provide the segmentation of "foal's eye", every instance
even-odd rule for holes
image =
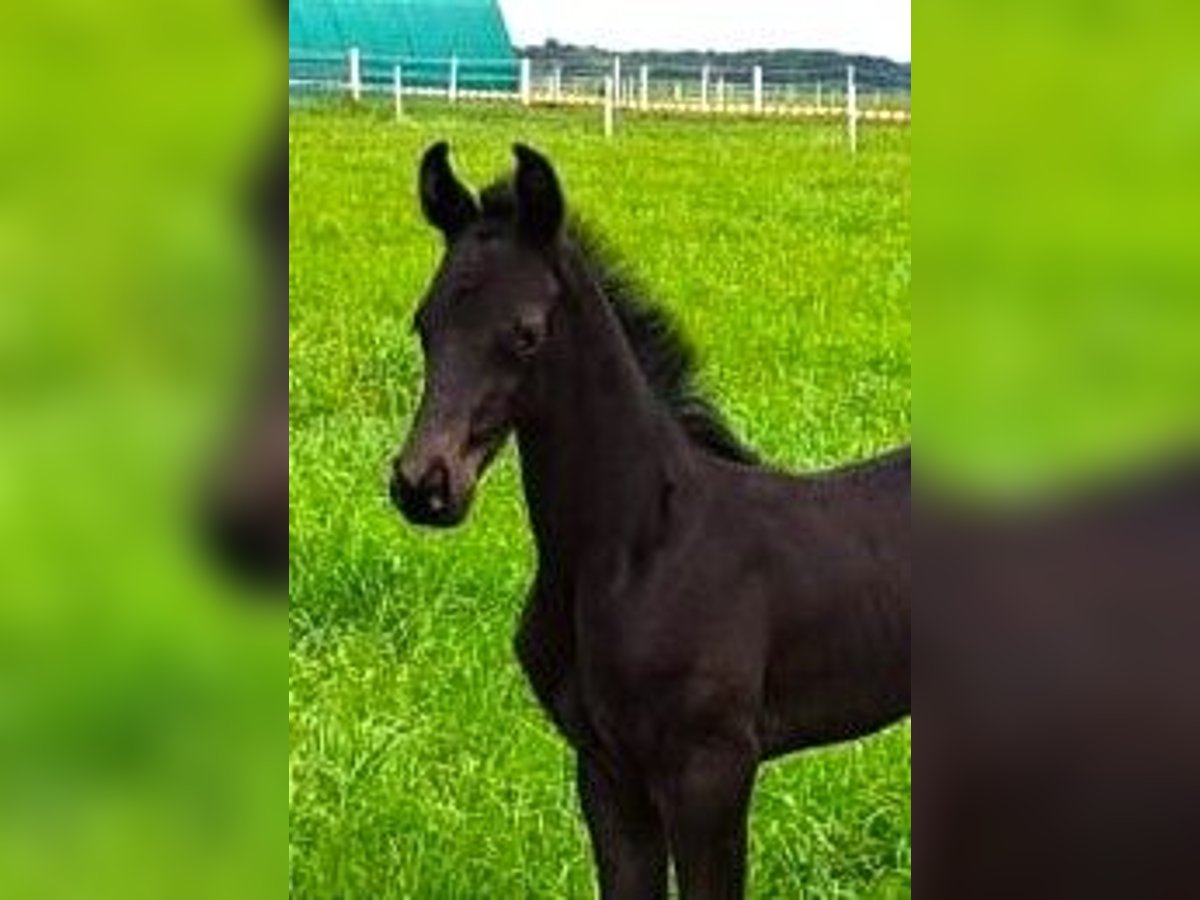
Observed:
[[[532,324],[524,322],[516,322],[513,327],[510,339],[510,345],[514,354],[523,359],[527,358],[533,354],[539,346],[541,338],[540,331]]]

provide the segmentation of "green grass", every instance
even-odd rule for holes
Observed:
[[[910,131],[890,126],[864,129],[858,158],[848,156],[840,127],[795,123],[632,119],[607,143],[595,114],[417,107],[399,124],[381,112],[297,108],[290,118],[291,230],[291,487],[290,876],[293,895],[305,898],[581,898],[593,896],[591,862],[575,803],[571,756],[536,708],[511,652],[511,637],[533,565],[511,449],[497,461],[464,528],[447,534],[416,533],[399,519],[386,500],[386,465],[407,426],[420,383],[420,359],[408,325],[439,252],[439,240],[420,220],[414,196],[415,162],[434,138],[450,138],[461,174],[478,185],[509,165],[511,141],[528,140],[555,160],[569,197],[679,318],[702,352],[705,383],[744,437],[774,461],[793,468],[835,464],[907,440],[910,428]],[[752,896],[766,898],[901,897],[910,895],[909,726],[867,740],[792,757],[763,769],[752,818]]]

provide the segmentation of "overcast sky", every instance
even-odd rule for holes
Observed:
[[[772,48],[830,49],[886,56],[899,61],[911,61],[910,0],[499,0],[513,41],[517,44],[539,44],[550,36],[566,43],[591,44],[612,49],[707,49],[724,50]]]

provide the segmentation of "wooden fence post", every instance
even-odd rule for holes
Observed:
[[[448,101],[453,104],[457,102],[458,92],[458,59],[456,55],[452,55],[450,61],[448,85]]]
[[[621,76],[621,59],[619,55],[614,55],[612,67],[612,76],[614,95],[614,106],[620,106],[621,102],[622,79]]]
[[[707,111],[709,107],[709,89],[710,67],[707,63],[702,66],[701,73],[701,109]]]
[[[562,68],[561,64],[556,64],[554,69],[553,82],[553,89],[552,93],[553,99],[556,104],[561,102],[562,98]]]
[[[761,64],[753,67],[753,110],[755,114],[762,114],[763,110],[763,72]]]
[[[641,64],[639,71],[639,104],[642,111],[648,110],[649,106],[649,67],[645,64]]]
[[[402,68],[400,64],[394,66],[394,79],[393,84],[395,111],[397,119],[403,118],[403,104],[402,95],[403,91]]]
[[[349,87],[351,98],[357,104],[361,99],[362,92],[361,69],[361,60],[359,48],[356,46],[351,46],[348,52],[349,82]]]

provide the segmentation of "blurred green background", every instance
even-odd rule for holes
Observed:
[[[0,31],[0,895],[7,897],[261,897],[286,885],[286,625],[281,603],[216,571],[197,538],[196,512],[205,475],[226,441],[264,338],[261,260],[241,206],[258,161],[270,147],[283,165],[283,11],[238,0],[103,3],[50,1],[6,6]]]
[[[1197,8],[1184,3],[1076,2],[977,4],[932,0],[916,5],[919,135],[915,142],[916,380],[920,483],[945,483],[1000,498],[1090,487],[1169,455],[1195,452],[1200,432],[1200,60],[1194,49]]]

